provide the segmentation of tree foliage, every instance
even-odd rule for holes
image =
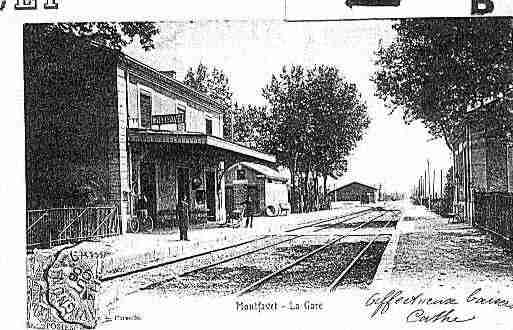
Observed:
[[[468,107],[476,104],[484,99],[497,97],[511,88],[513,76],[512,20],[508,18],[477,18],[447,19],[404,19],[393,25],[398,37],[387,47],[381,46],[377,52],[377,61],[378,69],[373,78],[377,88],[377,96],[383,99],[392,110],[401,109],[405,123],[410,123],[417,120],[421,121],[435,137],[444,137],[450,149],[461,130],[462,120]]]
[[[355,84],[345,80],[336,67],[324,66],[317,66],[307,72],[307,89],[309,101],[309,109],[313,114],[311,118],[315,132],[319,132],[311,142],[312,146],[312,153],[315,160],[315,169],[326,175],[340,176],[348,168],[345,158],[356,146],[363,136],[364,130],[369,126],[369,119],[366,112],[367,108]]]
[[[224,136],[229,139],[231,139],[232,133],[231,120],[231,116],[233,109],[233,94],[228,77],[223,70],[215,67],[211,68],[201,63],[195,68],[189,68],[184,79],[184,83],[198,91],[206,94],[218,102],[224,107],[225,111],[223,126]]]
[[[270,105],[270,113],[268,120],[269,131],[267,145],[268,151],[278,154],[278,159],[284,165],[292,159],[297,159],[302,168],[311,163],[311,167],[319,170],[324,167],[343,168],[344,159],[362,138],[365,130],[369,124],[366,105],[361,96],[355,84],[349,82],[341,74],[337,68],[332,66],[316,66],[306,71],[302,66],[283,67],[282,71],[278,76],[273,75],[269,84],[264,88],[263,93]]]
[[[249,105],[238,105],[236,102],[232,109],[233,129],[233,140],[246,146],[264,152],[266,151],[262,143],[262,141],[268,140],[267,136],[268,132],[265,128],[265,124],[267,120],[267,111],[266,107],[262,106],[247,104]]]
[[[119,50],[137,40],[142,48],[147,51],[154,48],[154,42],[153,38],[160,32],[155,23],[149,22],[123,22],[119,23],[111,22],[85,22],[81,23],[66,23],[44,24],[30,24],[25,26],[33,33],[37,33],[43,38],[61,35],[66,36],[77,37],[81,39],[98,43],[113,49]]]
[[[293,187],[296,187],[295,176],[302,180],[304,199],[308,199],[308,181],[311,174],[316,180],[319,174],[325,177],[325,183],[327,175],[341,175],[347,168],[346,158],[360,140],[369,124],[366,105],[357,89],[356,85],[350,82],[333,66],[318,66],[308,69],[298,65],[284,67],[278,75],[273,75],[270,81],[262,91],[269,104],[269,114],[266,121],[267,140],[262,141],[267,150],[277,155],[278,162],[291,170]],[[293,203],[296,196],[292,196]]]

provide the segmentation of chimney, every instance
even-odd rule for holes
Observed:
[[[163,74],[168,76],[173,79],[176,79],[176,71],[174,70],[171,70],[167,71],[159,71]]]

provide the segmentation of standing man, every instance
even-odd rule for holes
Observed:
[[[188,241],[187,233],[189,225],[189,204],[188,204],[186,196],[183,196],[182,200],[180,202],[179,200],[178,209],[178,216],[180,237],[180,241],[185,240],[183,241]]]
[[[250,194],[248,194],[248,197],[246,201],[244,202],[245,206],[246,226],[246,228],[252,228],[253,223],[254,207],[254,202]]]

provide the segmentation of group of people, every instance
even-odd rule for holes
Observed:
[[[189,241],[188,236],[188,231],[190,224],[189,204],[185,195],[178,201],[177,214],[179,233],[179,237],[180,241]],[[254,206],[254,202],[250,196],[248,196],[247,200],[241,204],[245,205],[244,211],[244,215],[246,219],[245,227],[253,228]],[[147,213],[148,202],[146,196],[142,195],[139,198],[136,208]]]

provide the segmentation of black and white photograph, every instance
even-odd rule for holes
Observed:
[[[28,8],[30,1],[7,2],[4,11],[51,11],[58,15],[47,21],[18,19],[21,92],[18,96],[20,142],[6,139],[6,158],[10,158],[10,142],[25,149],[17,163],[24,184],[15,215],[4,220],[23,226],[24,238],[3,232],[22,247],[25,318],[19,322],[29,329],[106,329],[175,328],[394,329],[512,329],[513,295],[513,21],[510,5],[494,1],[465,1],[466,5],[425,16],[408,1],[341,1],[328,10],[319,3],[315,8],[281,0],[276,18],[209,16],[191,14],[181,20],[161,15],[116,19],[59,18],[55,1],[41,1],[41,9]]]

